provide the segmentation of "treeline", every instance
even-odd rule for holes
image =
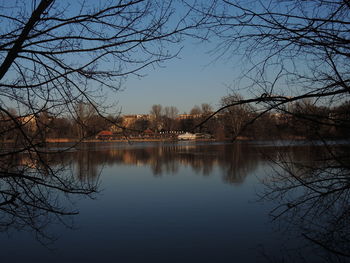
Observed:
[[[76,105],[75,114],[70,117],[61,116],[57,114],[53,113],[46,109],[41,110],[39,113],[33,114],[18,114],[15,109],[10,109],[12,118],[8,118],[8,114],[0,113],[0,139],[3,141],[19,141],[23,140],[30,141],[42,141],[48,139],[60,138],[75,139],[80,139],[89,138],[95,135],[102,130],[111,129],[113,125],[121,123],[121,118],[117,116],[110,116],[104,117],[98,114],[95,108],[90,104],[82,102]]]
[[[344,139],[350,137],[350,102],[345,102],[336,107],[318,106],[310,101],[304,100],[286,106],[282,109],[269,111],[263,114],[257,106],[243,104],[225,108],[208,120],[204,121],[213,114],[213,109],[210,105],[205,103],[199,106],[194,106],[189,113],[180,114],[177,108],[173,106],[152,105],[149,114],[117,116],[110,116],[104,117],[98,114],[91,105],[83,103],[77,104],[75,118],[59,117],[45,110],[36,115],[28,115],[24,116],[16,115],[13,109],[12,115],[18,117],[10,119],[3,115],[0,116],[0,135],[2,141],[27,139],[36,140],[61,138],[74,139],[94,138],[102,131],[107,131],[113,135],[142,137],[147,135],[148,137],[163,134],[164,136],[181,132],[193,132],[208,133],[214,138],[220,140],[237,138],[258,139],[290,139],[294,138],[317,139],[323,138],[328,139]],[[222,98],[220,103],[222,107],[244,99],[239,95],[231,95]]]
[[[173,130],[180,131],[199,132],[211,134],[215,138],[220,140],[227,139],[233,139],[238,137],[250,139],[291,139],[295,138],[306,139],[345,139],[350,138],[350,102],[348,101],[342,103],[336,107],[319,106],[310,100],[303,100],[288,104],[277,110],[272,110],[264,113],[259,109],[258,105],[242,104],[226,108],[221,111],[208,120],[204,121],[213,114],[213,109],[210,105],[205,103],[200,106],[194,106],[188,114],[179,114],[181,115],[167,114],[170,108],[159,105],[153,105],[150,113],[151,119],[141,118],[135,121],[131,127],[137,129],[144,130],[148,128],[157,131],[167,132]],[[242,96],[234,94],[222,98],[220,102],[221,108],[243,100]]]
[[[343,139],[350,138],[350,102],[348,101],[342,103],[336,107],[319,106],[311,100],[305,99],[297,102],[286,104],[281,108],[265,112],[257,107],[260,105],[253,105],[243,104],[227,108],[219,116],[213,123],[212,126],[216,125],[217,129],[222,129],[221,133],[227,138],[234,138],[237,136],[242,136],[253,139],[291,139],[295,138],[308,139]],[[221,103],[222,106],[229,105],[244,99],[239,95],[233,95],[222,98]]]

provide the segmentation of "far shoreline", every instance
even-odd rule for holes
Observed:
[[[45,143],[52,144],[69,143],[73,143],[77,144],[82,143],[104,143],[111,142],[115,143],[122,142],[172,142],[199,141],[218,142],[222,142],[245,141],[272,141],[277,140],[275,141],[282,140],[310,140],[305,137],[297,136],[282,138],[271,138],[261,139],[239,136],[233,140],[229,138],[217,139],[213,138],[207,139],[203,138],[187,140],[181,140],[174,138],[138,138],[132,137],[128,138],[126,137],[122,139],[84,139],[82,140],[70,138],[49,138],[45,140]],[[6,140],[4,141],[0,141],[0,144],[14,144],[16,140]]]

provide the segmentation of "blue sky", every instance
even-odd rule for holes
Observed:
[[[118,108],[111,108],[107,111],[113,113],[120,110],[122,114],[127,114],[148,113],[154,104],[160,104],[164,106],[174,106],[178,108],[180,113],[189,112],[193,106],[208,103],[215,109],[219,108],[220,99],[230,93],[230,88],[235,89],[244,87],[244,83],[234,86],[240,75],[240,69],[243,67],[238,55],[231,56],[229,52],[222,58],[215,60],[218,53],[208,54],[209,50],[214,50],[217,43],[215,39],[211,39],[214,43],[199,43],[192,39],[188,39],[183,42],[178,44],[170,44],[166,47],[173,54],[177,53],[177,48],[184,46],[178,57],[162,63],[162,67],[149,67],[138,73],[146,75],[141,78],[131,76],[123,83],[122,90],[118,92],[114,92],[105,90],[107,97],[106,105],[116,103]],[[85,59],[80,54],[74,55],[75,54],[63,58],[68,62],[75,64],[80,62]],[[119,63],[112,59],[100,62],[101,68],[109,70],[115,64]],[[67,15],[71,15],[70,12],[76,11],[78,7],[77,2],[63,2],[69,5]],[[142,55],[139,49],[135,47],[135,55]],[[158,48],[151,47],[150,51],[156,53]],[[244,97],[250,97],[251,94],[241,93]],[[89,4],[97,2],[88,1]],[[104,33],[114,32],[108,30]],[[133,59],[137,60],[137,57],[130,57]],[[132,70],[126,66],[126,70]],[[164,43],[165,47],[169,42]],[[27,7],[27,11],[32,9]],[[99,88],[94,86],[92,89]]]
[[[303,88],[297,80],[293,85],[293,80],[284,76],[280,77],[276,83],[273,82],[281,70],[281,64],[284,70],[289,70],[294,73],[300,73],[311,77],[313,72],[308,70],[319,63],[323,67],[328,66],[320,60],[313,61],[314,56],[305,56],[307,53],[291,49],[290,54],[297,55],[288,57],[289,53],[280,61],[278,56],[273,56],[265,66],[262,76],[257,70],[250,72],[255,82],[250,90],[256,94],[241,91],[248,85],[249,78],[239,83],[240,71],[249,69],[247,62],[256,65],[265,57],[270,55],[276,51],[269,44],[265,47],[262,43],[256,50],[252,49],[244,66],[234,48],[228,49],[223,58],[215,60],[218,52],[208,55],[209,50],[214,50],[218,40],[210,36],[213,43],[198,44],[192,38],[178,44],[165,41],[161,43],[173,54],[183,45],[183,49],[177,58],[164,62],[161,67],[149,67],[138,73],[146,75],[141,78],[131,76],[123,83],[122,90],[118,92],[103,90],[102,93],[106,92],[107,101],[105,105],[116,104],[116,108],[108,108],[108,113],[119,111],[124,114],[148,113],[154,104],[160,104],[164,106],[174,106],[178,108],[180,113],[189,112],[193,106],[208,103],[215,109],[219,108],[220,99],[234,90],[240,89],[239,93],[246,98],[259,97],[266,88],[270,93],[269,86],[274,86],[267,82],[263,82],[264,87],[259,87],[260,76],[276,85],[271,93],[281,94],[287,96],[295,95]],[[8,12],[8,17],[15,13],[19,10],[26,10],[29,15],[34,6],[31,1],[23,1],[24,6],[20,6],[19,2],[3,1],[2,5],[12,6],[12,8],[4,10]],[[112,71],[115,66],[119,71],[119,65],[115,57],[109,57],[101,61],[100,69]],[[80,2],[61,0],[60,4],[69,6],[65,10],[67,16],[73,15],[79,6]],[[67,64],[75,65],[83,62],[85,57],[80,54],[63,57]],[[136,62],[139,56],[145,55],[142,47],[137,47],[130,54],[130,60]],[[229,39],[237,33],[233,28],[224,28],[222,41]],[[157,53],[159,47],[152,42],[148,45],[150,54]],[[14,70],[6,75],[10,80],[16,78],[18,72]],[[286,5],[280,5],[278,1],[275,8],[285,11]],[[92,6],[97,3],[107,3],[92,0],[85,2]],[[91,83],[91,89],[99,90],[97,83]],[[114,31],[108,28],[104,33],[111,35]],[[135,65],[130,65],[129,69],[126,65],[125,71],[133,70]],[[34,92],[32,100],[41,102]],[[21,66],[30,66],[30,62],[22,62]],[[9,24],[4,24],[3,31],[8,30]],[[238,45],[244,49],[245,41]],[[91,97],[100,98],[92,92]],[[11,104],[8,99],[4,98],[5,102]],[[182,6],[175,5],[175,9]],[[46,93],[42,97],[46,100]],[[260,74],[255,78],[255,73]],[[140,23],[141,29],[144,23]],[[104,28],[99,26],[97,30]],[[90,41],[87,45],[93,45]],[[118,79],[114,82],[118,85]],[[145,21],[150,18],[146,16]],[[307,11],[312,11],[311,7]],[[248,42],[247,47],[251,47]],[[151,58],[157,59],[157,56]]]
[[[104,90],[108,96],[107,103],[116,103],[122,114],[127,114],[148,113],[153,104],[160,104],[164,106],[174,106],[178,108],[180,113],[189,112],[193,106],[208,103],[215,109],[219,107],[220,98],[230,93],[228,89],[235,77],[233,73],[233,65],[237,65],[237,62],[222,60],[214,62],[215,56],[207,54],[211,49],[215,48],[215,43],[211,45],[209,43],[201,44],[192,39],[188,39],[181,43],[172,45],[166,46],[172,54],[176,53],[178,48],[183,47],[178,57],[164,62],[161,66],[149,67],[137,73],[145,75],[144,77],[129,76],[123,84],[121,91],[115,92]],[[63,7],[65,3],[71,5],[65,12],[76,11],[79,6],[76,2],[63,2]],[[28,6],[26,10],[30,11],[36,6]],[[109,112],[115,112],[118,110],[113,108]],[[73,61],[78,59],[70,57]],[[24,2],[29,5],[32,2]]]
[[[214,61],[215,57],[207,53],[213,47],[201,45],[192,41],[187,41],[178,58],[164,62],[161,67],[149,68],[143,71],[144,77],[138,78],[132,76],[127,79],[123,86],[123,90],[116,94],[112,94],[111,100],[118,101],[118,105],[124,114],[148,113],[153,104],[160,104],[164,106],[176,106],[180,113],[189,112],[194,105],[199,105],[203,103],[209,103],[214,109],[218,107],[220,98],[227,95],[235,77],[233,65],[239,65],[238,61],[234,62],[225,60]]]
[[[218,43],[200,43],[194,39],[189,38],[178,44],[171,44],[166,47],[172,54],[177,53],[178,49],[182,47],[180,54],[176,58],[163,62],[160,67],[149,67],[137,73],[143,74],[143,77],[128,76],[127,81],[123,83],[122,90],[117,93],[109,93],[109,102],[117,102],[117,106],[121,111],[122,114],[136,114],[149,113],[153,104],[160,104],[163,106],[173,106],[177,107],[180,113],[188,112],[196,105],[200,105],[203,103],[208,103],[215,109],[219,108],[220,99],[229,93],[229,89],[238,74],[233,74],[234,70],[234,65],[239,65],[239,63],[222,59],[215,61],[216,54],[210,56],[209,51],[213,50]],[[175,0],[175,7],[178,3]]]

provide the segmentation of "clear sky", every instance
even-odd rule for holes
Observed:
[[[189,112],[193,106],[208,103],[215,109],[219,108],[220,99],[230,93],[230,89],[244,88],[244,83],[234,84],[238,82],[240,70],[244,67],[237,54],[232,54],[234,49],[227,51],[224,57],[216,60],[217,52],[209,56],[208,51],[215,49],[216,43],[199,44],[188,38],[185,42],[178,44],[179,49],[183,44],[183,49],[177,58],[162,63],[162,67],[149,67],[138,73],[146,75],[141,78],[130,76],[124,83],[120,92],[102,91],[107,93],[107,103],[116,103],[122,114],[148,113],[154,104],[160,104],[164,106],[174,106],[178,108],[180,113]],[[298,50],[292,50],[291,54],[301,54],[297,57],[283,57],[283,61],[269,59],[269,69],[264,68],[264,84],[274,86],[273,93],[277,88],[286,90],[285,96],[296,95],[300,88],[290,84],[290,88],[282,81],[289,79],[278,76],[278,82],[273,82],[283,66],[283,74],[291,68],[291,72],[298,73],[296,69],[304,74],[312,76],[311,72],[306,72],[310,67],[305,62],[318,66],[319,60],[315,62],[304,56],[304,52],[299,53]],[[13,14],[22,17],[23,9],[30,15],[38,2],[34,1],[15,2],[0,0],[2,8],[6,15],[3,20]],[[259,65],[258,60],[271,55],[276,51],[265,45],[260,44],[256,50],[252,50],[249,58],[253,65]],[[81,2],[75,1],[64,0],[54,2],[66,6],[63,13],[68,17],[75,15],[79,10]],[[73,53],[63,58],[68,65],[86,64],[90,57],[80,53],[75,55]],[[118,72],[118,62],[110,56],[101,60],[101,70],[112,71],[115,64]],[[142,54],[143,49],[140,45],[133,49],[129,54],[137,54],[133,57],[125,55],[124,60],[138,61],[136,56]],[[109,37],[114,36],[115,31],[108,28],[104,31],[102,26],[98,24],[95,31],[102,30]],[[264,89],[259,89],[256,94],[251,94],[240,92],[245,98],[260,96]],[[18,71],[14,70],[6,74],[10,82],[18,76]],[[232,30],[223,30],[224,36],[231,38],[236,31]],[[38,75],[40,79],[45,79],[45,75],[35,73],[41,71],[37,69],[33,73],[34,83]],[[109,2],[89,0],[84,3],[93,6],[97,3],[104,4]],[[20,66],[27,66],[32,73],[28,60],[22,59]],[[9,20],[7,25],[3,24],[2,30],[13,30],[9,27],[13,20]],[[153,54],[158,52],[158,45],[147,50]],[[144,22],[150,22],[150,18],[146,16],[144,21],[136,26],[142,28]],[[34,93],[31,100],[41,102],[36,93]],[[280,6],[277,0],[276,8],[284,9],[288,4]],[[89,44],[83,43],[87,46],[95,46],[94,41],[89,40]],[[60,28],[58,34],[62,30],[62,36],[66,37],[66,31]],[[169,44],[172,53],[176,53],[173,46]],[[112,109],[108,112],[115,112],[119,109]],[[124,43],[119,49],[124,50]],[[91,89],[99,89],[92,85]],[[172,41],[165,42],[165,46]],[[46,102],[46,93],[43,97]],[[9,8],[4,8],[5,3]],[[262,0],[260,7],[264,5]],[[177,19],[171,21],[177,23]],[[173,26],[170,21],[169,27]],[[125,45],[126,50],[130,47]],[[55,66],[52,61],[47,60]],[[214,43],[216,39],[211,39]],[[242,42],[240,46],[246,44]],[[129,53],[119,51],[124,54]],[[131,69],[126,67],[126,71]],[[268,79],[273,85],[269,84]],[[13,102],[5,101],[10,104]],[[138,66],[141,64],[134,63]],[[279,56],[271,56],[275,58]]]
[[[228,94],[231,85],[235,77],[233,64],[239,66],[239,61],[235,62],[224,60],[214,61],[216,57],[207,53],[214,46],[200,45],[191,41],[187,41],[178,58],[163,62],[162,67],[150,68],[143,71],[146,76],[138,78],[132,76],[127,79],[123,86],[123,90],[116,94],[111,95],[111,99],[118,101],[118,105],[121,109],[123,114],[149,113],[152,104],[160,104],[164,106],[176,106],[180,113],[189,112],[194,105],[199,105],[203,103],[209,103],[214,109],[218,108],[220,98]]]
[[[174,49],[184,47],[177,57],[162,63],[161,67],[157,66],[150,66],[138,73],[146,76],[140,78],[133,76],[129,76],[119,92],[115,92],[104,90],[107,94],[107,104],[116,104],[119,109],[111,108],[110,112],[117,112],[120,108],[121,114],[126,114],[149,113],[153,104],[160,104],[164,106],[173,106],[177,107],[180,113],[188,112],[196,105],[200,105],[203,103],[208,103],[215,109],[219,108],[220,99],[229,94],[231,86],[237,78],[241,63],[233,58],[229,60],[226,58],[215,60],[217,53],[209,56],[208,51],[215,49],[216,43],[199,43],[192,39],[188,39],[183,42],[176,45],[169,44],[170,53],[174,54],[178,51]],[[10,16],[23,8],[30,15],[35,6],[35,2],[25,2],[27,6],[22,6],[15,3],[3,1],[3,3],[7,3]],[[81,6],[76,2],[62,1],[66,16],[74,16]],[[72,54],[63,58],[67,64],[76,64],[84,60],[80,53],[76,55]],[[114,63],[111,58],[110,62],[106,62],[106,66],[102,66],[102,70],[106,67],[107,71]],[[15,79],[18,73],[15,71],[7,73],[10,80],[13,75]],[[97,3],[93,1],[87,1],[86,4]],[[27,66],[26,61],[20,64]],[[135,47],[136,53],[140,51]],[[107,30],[105,33],[112,32]]]

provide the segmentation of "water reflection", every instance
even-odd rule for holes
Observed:
[[[101,150],[98,145],[94,144],[90,145],[83,150],[72,152],[66,156],[68,161],[69,157],[77,166],[77,176],[81,179],[88,177],[93,178],[97,177],[102,166],[107,165],[111,166],[116,164],[149,167],[155,177],[160,177],[165,174],[171,174],[175,175],[179,173],[180,167],[189,167],[197,174],[205,176],[210,176],[213,172],[213,168],[218,168],[221,172],[223,181],[227,183],[239,185],[245,180],[246,176],[256,169],[261,157],[254,146],[248,144],[236,143],[237,144],[199,145],[192,144],[188,145],[146,145],[139,147],[113,148],[111,145]]]
[[[325,149],[311,145],[289,146],[278,146],[270,145],[260,146],[253,143],[211,144],[153,144],[125,145],[121,148],[118,144],[108,143],[92,143],[80,145],[78,149],[62,153],[53,153],[45,157],[45,163],[49,163],[52,166],[69,166],[73,167],[72,174],[81,181],[85,181],[96,182],[99,177],[104,166],[123,165],[149,167],[155,177],[160,177],[165,174],[171,174],[175,175],[179,173],[180,167],[190,167],[197,174],[204,176],[210,176],[213,172],[214,168],[218,168],[224,182],[231,184],[238,185],[242,184],[247,176],[255,171],[261,162],[286,163],[285,159],[288,155],[289,163],[295,168],[297,164],[302,164],[305,166],[313,165],[315,161]],[[16,162],[13,166],[24,166],[31,168],[39,167],[40,163],[31,155],[22,154],[17,156]]]
[[[350,258],[350,186],[349,182],[350,170],[350,145],[333,146],[326,143],[324,146],[304,147],[297,151],[277,151],[273,161],[276,167],[275,172],[265,179],[265,186],[263,194],[263,199],[276,202],[275,208],[270,212],[273,219],[283,223],[290,232],[298,235],[308,241],[308,245],[313,253],[327,262],[348,262]],[[300,247],[302,252],[306,247]]]
[[[15,230],[27,231],[33,233],[33,236],[41,243],[45,245],[51,243],[55,240],[55,236],[51,235],[48,229],[51,225],[58,223],[71,227],[72,216],[77,214],[76,208],[66,201],[73,195],[90,195],[96,191],[96,179],[93,183],[89,182],[83,182],[72,175],[71,163],[68,157],[63,154],[58,155],[45,151],[28,152],[19,154],[9,153],[3,151],[0,161],[0,231],[9,233]]]
[[[171,232],[178,240],[184,236],[200,225],[200,240],[207,246],[214,245],[205,239],[206,231],[224,247],[230,242],[219,240],[232,240],[228,233],[236,233],[240,228],[245,235],[254,225],[244,222],[256,217],[263,217],[271,211],[271,207],[257,206],[252,215],[247,214],[246,202],[256,200],[256,196],[246,194],[247,177],[254,175],[262,179],[265,185],[263,189],[254,181],[264,200],[269,200],[273,205],[272,216],[277,218],[284,231],[284,235],[302,237],[310,242],[312,254],[326,251],[325,258],[333,260],[333,255],[341,256],[349,251],[349,199],[348,174],[349,158],[342,159],[343,167],[331,162],[329,150],[325,147],[309,145],[286,146],[267,144],[263,145],[252,143],[215,144],[195,143],[164,144],[148,143],[125,145],[111,143],[83,144],[78,148],[59,154],[51,152],[40,156],[33,154],[21,154],[3,162],[11,165],[10,169],[21,169],[31,173],[42,171],[42,177],[49,177],[53,174],[45,173],[45,164],[56,172],[56,179],[65,178],[65,182],[73,182],[77,186],[97,185],[100,180],[109,180],[100,175],[110,168],[114,178],[122,177],[124,181],[116,180],[116,184],[128,182],[124,187],[118,188],[122,195],[117,198],[118,191],[114,191],[110,202],[118,202],[118,215],[114,217],[115,206],[111,209],[107,202],[99,204],[107,210],[99,210],[101,214],[106,214],[106,226],[98,226],[108,234],[118,220],[129,229],[135,228],[135,232],[124,230],[118,230],[126,236],[152,235],[160,239],[153,231],[156,227],[161,234]],[[40,189],[41,199],[33,198],[35,202],[28,206],[31,195],[27,199],[27,206],[4,205],[0,204],[2,231],[7,231],[11,228],[26,228],[39,229],[43,236],[51,224],[61,220],[54,220],[48,209],[60,196],[51,188]],[[135,171],[150,171],[157,180],[144,180],[141,188],[133,189],[140,183],[119,175],[125,171],[125,167]],[[169,175],[174,175],[175,180],[185,172],[189,172],[189,178],[193,174],[205,177],[205,179],[219,177],[224,184],[210,185],[216,181],[207,180],[195,181],[199,185],[190,185],[194,178],[185,181],[168,181]],[[12,188],[16,194],[37,188],[33,183],[30,188],[14,178],[6,178],[8,189],[1,185],[2,194]],[[170,220],[179,221],[179,229],[173,230],[165,223]],[[310,255],[306,256],[303,242],[298,253],[308,259]],[[205,190],[211,192],[200,195],[203,181],[207,182]],[[349,156],[349,150],[341,150],[337,156]],[[173,182],[182,185],[174,190],[168,183]],[[294,258],[288,259],[281,257],[276,261],[293,262]],[[239,214],[245,219],[238,223],[234,221]],[[161,187],[167,190],[155,188],[155,182],[162,182]],[[327,185],[330,191],[327,195],[321,192]],[[218,227],[224,231],[218,232],[217,220],[224,223]],[[146,177],[153,178],[142,172],[137,178]],[[329,177],[325,182],[318,179],[325,177],[327,171]],[[231,254],[231,246],[223,253]],[[43,203],[47,206],[36,207],[39,202]],[[118,244],[122,246],[126,243],[121,239]],[[330,181],[329,173],[336,175]],[[237,199],[238,205],[230,208]],[[254,240],[255,232],[248,238]],[[337,262],[342,262],[344,258],[337,258]],[[141,199],[136,198],[145,191]],[[182,197],[177,192],[181,188]],[[199,192],[194,193],[192,186]],[[93,210],[90,215],[98,214]],[[177,236],[179,230],[183,236]],[[273,169],[262,169],[270,166]],[[130,216],[134,211],[136,216]],[[191,223],[191,218],[197,222]],[[156,246],[160,243],[149,244]],[[194,237],[186,236],[190,240]],[[125,245],[126,250],[131,248]],[[140,247],[144,245],[142,241]]]
[[[152,144],[145,144],[133,146],[121,147],[117,147],[113,144],[104,143],[105,147],[101,148],[101,144],[89,144],[79,150],[66,155],[67,161],[69,159],[77,164],[77,173],[79,177],[86,176],[93,178],[99,174],[101,166],[118,164],[122,165],[141,166],[149,167],[154,175],[158,177],[164,174],[178,174],[180,166],[191,167],[196,174],[210,177],[215,167],[219,168],[224,182],[238,185],[244,182],[245,178],[252,173],[258,168],[259,163],[269,161],[274,163],[281,160],[281,158],[287,154],[294,164],[300,163],[307,164],[313,163],[316,157],[319,156],[322,147],[316,147],[311,145],[289,146],[276,146],[272,145],[262,146],[255,145],[254,143],[210,144],[187,144],[183,145],[175,144],[164,145]]]

